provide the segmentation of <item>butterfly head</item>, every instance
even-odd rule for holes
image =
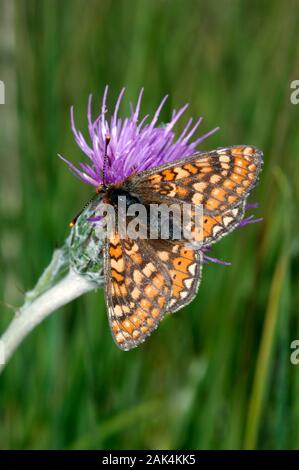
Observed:
[[[105,191],[106,189],[107,188],[102,184],[100,185],[96,188],[96,194],[99,194]]]

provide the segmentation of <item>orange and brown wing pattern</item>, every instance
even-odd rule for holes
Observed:
[[[141,173],[129,179],[128,183],[131,189],[146,203],[151,203],[154,199],[166,203],[183,202],[197,205],[202,204],[205,214],[216,215],[236,206],[247,197],[250,191],[256,183],[262,164],[262,152],[253,146],[235,146],[227,148],[221,148],[210,152],[197,154]]]
[[[168,243],[161,240],[157,247],[154,241],[150,241],[159,259],[166,267],[171,279],[172,294],[167,307],[167,311],[173,312],[190,303],[195,296],[197,292],[201,279],[202,259],[202,255],[200,251],[194,250],[178,243]]]
[[[137,346],[157,327],[164,315],[171,295],[171,281],[168,272],[155,254],[151,253],[143,240],[120,239],[119,234],[115,233],[107,240],[104,252],[104,260],[106,283],[105,295],[111,331],[117,345],[124,350],[128,350]]]
[[[183,246],[197,250],[204,246],[212,245],[239,225],[244,215],[246,203],[246,200],[241,200],[237,206],[227,209],[221,213],[213,214],[204,211],[197,214],[198,207],[194,205],[189,205],[186,211],[186,204],[184,208],[186,219],[182,218],[181,219],[177,218],[173,225],[176,229],[176,233],[180,236],[178,239],[174,238],[170,241],[176,241]],[[176,224],[181,221],[181,230],[176,228]]]
[[[214,215],[204,212],[201,220],[201,224],[197,227],[194,223],[191,229],[192,240],[190,246],[196,247],[209,246],[213,244],[232,231],[239,225],[244,215],[245,211],[246,200],[240,202],[238,205],[228,209],[221,213]]]

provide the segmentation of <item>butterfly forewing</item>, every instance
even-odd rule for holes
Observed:
[[[240,201],[245,199],[256,182],[262,164],[262,152],[252,146],[236,146],[228,148],[221,148],[210,152],[197,154],[141,173],[128,181],[132,191],[138,194],[145,203],[150,202],[154,199],[169,204],[175,202],[188,203],[197,205],[202,204],[205,214],[219,215],[228,209],[238,205]]]

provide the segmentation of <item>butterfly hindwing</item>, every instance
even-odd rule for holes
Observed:
[[[106,242],[104,257],[104,264],[106,283],[106,290],[105,294],[109,320],[112,333],[117,345],[124,350],[128,350],[136,346],[145,340],[157,326],[166,311],[171,294],[171,281],[167,271],[157,257],[150,253],[143,240],[120,239],[118,233],[114,233]]]
[[[202,255],[197,251],[175,243],[163,242],[159,243],[157,247],[152,243],[145,245],[143,240],[120,239],[119,234],[114,234],[106,243],[104,256],[106,285],[105,295],[111,331],[116,343],[121,349],[128,350],[137,346],[145,340],[158,325],[166,312],[173,312],[181,308],[192,300],[196,294],[201,278]]]
[[[171,243],[161,240],[158,244],[153,241],[150,241],[158,257],[168,270],[171,280],[172,294],[168,304],[167,309],[169,312],[173,312],[190,303],[196,294],[201,280],[202,258],[201,252],[175,242]]]

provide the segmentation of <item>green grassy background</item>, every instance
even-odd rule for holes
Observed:
[[[299,1],[133,0],[18,0],[0,0],[0,79],[6,83],[6,104],[0,107],[1,170],[0,325],[2,331],[13,316],[7,304],[21,305],[24,292],[32,287],[50,260],[53,249],[61,244],[68,233],[68,222],[93,192],[76,180],[56,156],[59,151],[75,162],[83,158],[70,132],[69,107],[74,104],[79,129],[87,130],[86,110],[88,93],[92,92],[99,102],[105,83],[110,85],[109,103],[112,107],[122,85],[128,89],[121,115],[127,114],[129,100],[135,101],[141,86],[145,87],[142,114],[152,113],[163,96],[171,94],[160,119],[168,121],[172,108],[190,102],[189,116],[205,116],[200,133],[219,125],[222,129],[202,145],[201,149],[244,143],[254,144],[264,150],[265,162],[260,183],[250,198],[261,203],[256,215],[265,217],[263,222],[235,232],[215,246],[213,255],[232,262],[231,268],[212,264],[205,267],[201,286],[197,298],[186,308],[163,321],[157,332],[141,347],[129,353],[118,351],[111,338],[105,311],[102,291],[86,295],[57,312],[34,331],[21,346],[0,378],[0,449],[57,448],[110,449],[169,448],[227,449],[248,448],[299,448],[299,366],[290,365],[290,342],[299,337],[298,231],[299,107],[290,103],[290,82],[299,78]]]

